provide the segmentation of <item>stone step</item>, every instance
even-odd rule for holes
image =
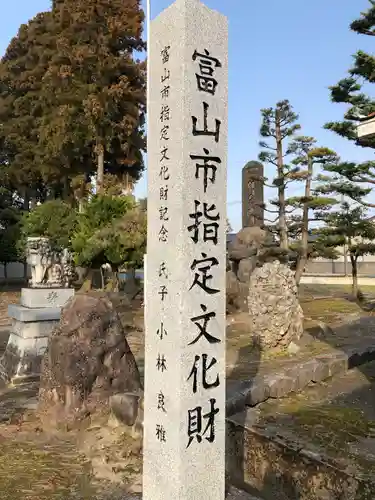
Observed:
[[[375,342],[373,338],[366,338],[358,345],[352,347],[346,352],[338,350],[315,356],[305,360],[296,360],[280,371],[262,375],[258,373],[253,380],[237,381],[227,380],[227,394],[226,413],[229,417],[244,410],[248,407],[253,407],[270,399],[276,399],[283,398],[292,393],[302,392],[311,382],[318,383],[330,378],[335,375],[345,373],[349,370],[375,360]]]
[[[261,500],[261,498],[257,496],[254,496],[251,494],[242,490],[236,488],[232,486],[229,490],[228,494],[227,495],[226,500]]]
[[[269,425],[261,425],[257,418],[258,410],[250,408],[227,419],[227,474],[230,482],[251,493],[258,492],[264,500],[329,500],[334,499],[357,500],[370,500],[374,499],[375,479],[371,472],[374,461],[364,466],[362,470],[346,466],[341,461],[325,455],[311,443],[300,440],[280,427]]]
[[[226,500],[263,500],[260,498],[252,495],[248,493],[238,489],[234,487],[231,487],[227,495]],[[125,496],[125,497],[121,495],[121,500],[142,500],[142,495],[140,494],[133,494],[135,495]],[[117,500],[117,496],[116,499],[114,497],[113,500]]]

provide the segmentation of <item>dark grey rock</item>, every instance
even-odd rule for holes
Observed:
[[[53,332],[49,340],[48,348],[44,356],[39,395],[39,411],[46,425],[66,421],[73,422],[94,413],[99,409],[109,408],[109,397],[117,394],[136,393],[142,389],[139,372],[133,355],[130,350],[121,321],[112,303],[104,293],[94,293],[76,294],[63,310],[59,326]],[[117,408],[124,418],[131,419],[132,407],[126,415],[122,406],[125,402],[124,398]]]
[[[252,248],[245,245],[235,240],[235,241],[230,244],[228,248],[228,255],[230,260],[235,261],[240,261],[244,259],[246,259],[254,255],[256,255],[257,251],[256,248]]]
[[[238,276],[239,281],[244,283],[249,284],[251,273],[253,272],[257,265],[257,260],[256,256],[251,258],[244,259],[239,262],[237,277]]]
[[[112,411],[115,417],[122,423],[130,427],[134,425],[136,421],[139,411],[140,398],[140,394],[134,393],[126,393],[124,394],[117,394],[110,396],[109,400],[109,404]]]

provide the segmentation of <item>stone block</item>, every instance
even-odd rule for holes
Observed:
[[[319,356],[315,358],[318,362],[315,368],[315,370],[313,374],[312,381],[317,383],[318,382],[322,381],[330,377],[331,373],[329,361],[325,356]]]
[[[296,382],[294,378],[286,376],[285,374],[277,374],[274,376],[270,376],[266,377],[266,382],[269,387],[269,397],[277,399],[285,397],[292,392],[296,391]]]
[[[58,325],[59,321],[58,320],[40,321],[28,322],[24,322],[14,319],[12,321],[12,327],[11,329],[12,333],[20,337],[21,338],[28,339],[44,337],[49,337],[54,327]]]
[[[59,321],[61,313],[61,307],[41,308],[37,308],[33,309],[27,308],[23,306],[15,304],[8,305],[8,316],[21,322],[28,322],[51,321]]]
[[[287,375],[295,380],[296,391],[299,391],[303,389],[313,380],[315,376],[315,372],[319,365],[319,362],[314,359],[301,363],[297,364],[287,370]]]
[[[336,375],[334,374],[342,373],[348,370],[348,356],[347,354],[343,352],[344,353],[336,353],[332,354],[329,361],[330,367],[330,372],[331,376]]]
[[[19,379],[32,379],[40,377],[41,364],[43,356],[48,344],[48,340],[54,327],[58,325],[60,317],[61,308],[30,309],[19,305],[11,305],[8,309],[9,315],[12,319],[12,327],[5,351],[0,361],[0,376],[3,382],[15,381]]]
[[[262,380],[252,382],[251,388],[247,397],[246,401],[246,405],[250,406],[254,406],[258,404],[267,400],[270,396],[270,388],[268,384],[263,380]]]
[[[71,288],[23,288],[21,291],[20,305],[25,307],[34,309],[41,308],[56,308],[63,307],[72,296],[74,296],[75,291]]]
[[[0,369],[3,380],[14,380],[20,378],[38,378],[40,374],[42,359],[48,344],[48,337],[32,338],[24,339],[11,332],[8,342],[6,350],[1,359],[1,365]]]

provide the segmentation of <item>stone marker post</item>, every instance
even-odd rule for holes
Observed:
[[[148,186],[148,241],[146,287],[145,395],[143,495],[144,500],[224,500],[225,492],[225,313],[227,116],[227,19],[222,15],[209,9],[198,0],[177,0],[151,23],[150,83],[148,153],[149,157]]]
[[[264,224],[264,170],[262,163],[255,161],[249,161],[242,170],[242,228],[258,226],[262,227]]]

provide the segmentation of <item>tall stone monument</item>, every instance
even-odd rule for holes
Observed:
[[[143,493],[144,500],[225,500],[225,324],[227,107],[228,54],[227,49],[227,18],[209,9],[198,0],[177,0],[152,22],[149,47],[150,79],[148,154],[149,158],[148,183],[148,245],[146,287],[145,397]]]
[[[264,168],[261,162],[249,161],[242,170],[242,228],[258,226],[261,227],[264,225],[264,210],[263,206],[264,202],[264,192],[263,188]]]

